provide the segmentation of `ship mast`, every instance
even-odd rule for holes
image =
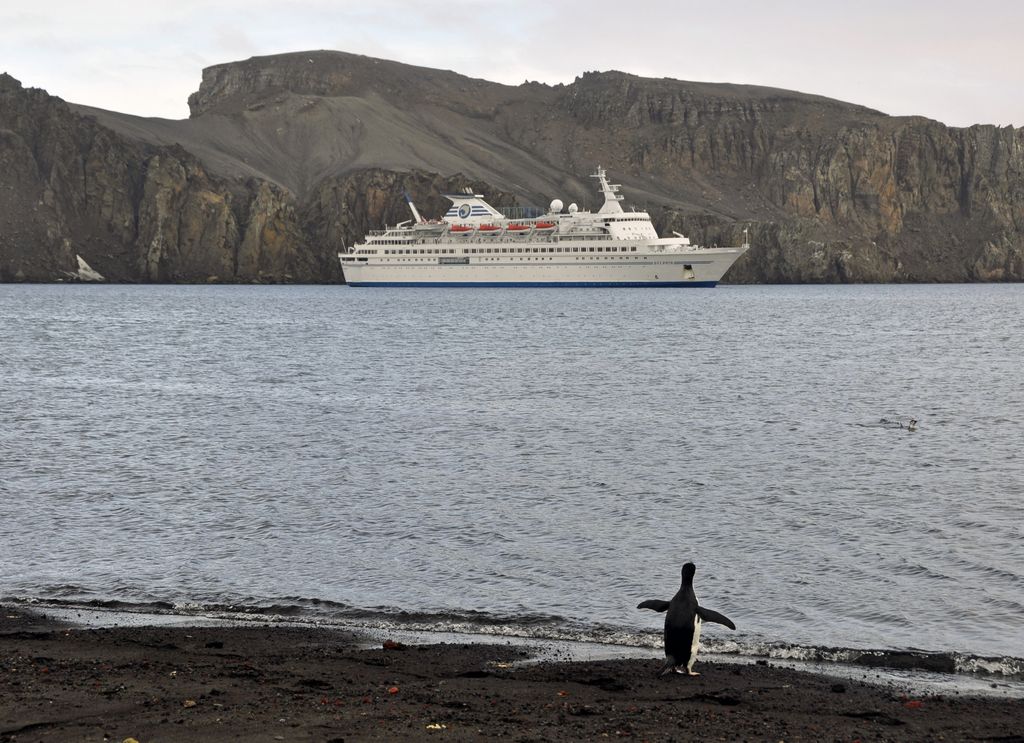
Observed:
[[[598,179],[601,193],[605,196],[605,201],[598,213],[604,214],[613,213],[622,213],[623,209],[619,203],[625,198],[619,192],[621,184],[612,184],[608,181],[605,170],[599,165],[596,173],[590,176]]]

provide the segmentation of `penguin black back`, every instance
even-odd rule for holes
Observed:
[[[691,670],[696,659],[702,622],[709,621],[723,624],[731,629],[735,629],[733,622],[723,615],[699,606],[693,587],[695,566],[691,561],[683,565],[681,586],[671,601],[649,600],[640,603],[637,608],[646,608],[666,613],[664,629],[664,639],[666,662],[659,674],[663,674],[673,669],[677,672],[698,675]]]

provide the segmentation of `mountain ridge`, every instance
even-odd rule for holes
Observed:
[[[600,163],[623,185],[628,200],[648,207],[660,231],[679,230],[701,242],[734,243],[749,226],[754,246],[725,277],[740,282],[840,281],[958,281],[1024,280],[1024,132],[981,124],[958,130],[921,117],[892,117],[856,104],[781,89],[639,77],[617,71],[584,73],[568,84],[498,84],[453,73],[340,52],[321,51],[259,57],[206,68],[199,89],[189,98],[189,120],[148,119],[62,102],[49,108],[53,117],[77,116],[90,125],[65,122],[66,136],[97,127],[117,142],[136,170],[147,171],[154,153],[178,148],[196,175],[192,182],[229,200],[237,221],[251,213],[238,204],[260,204],[257,194],[276,194],[280,230],[250,237],[270,254],[283,249],[295,270],[253,271],[235,257],[216,261],[217,273],[181,265],[170,273],[140,258],[112,274],[123,280],[335,281],[341,278],[331,265],[336,248],[360,238],[366,229],[408,218],[400,189],[412,186],[417,199],[440,212],[439,183],[469,183],[500,200],[544,204],[552,198],[595,204],[589,173]],[[0,128],[14,133],[0,141],[0,158],[16,140],[38,154],[40,133],[54,127],[18,125],[0,108]],[[29,249],[0,247],[0,278],[19,274],[4,264],[3,254],[17,252],[22,266],[33,263]],[[54,174],[37,156],[35,178],[22,178],[32,189]],[[133,220],[145,212],[146,191],[134,188]],[[118,236],[128,253],[141,250],[139,234]],[[198,259],[202,246],[175,244],[173,252]],[[7,84],[0,87],[6,101],[33,94]],[[360,184],[377,190],[365,200],[352,190]],[[90,223],[91,238],[102,241],[103,226]],[[210,251],[238,251],[222,240]],[[65,235],[72,245],[82,243],[80,231]],[[45,281],[45,270],[20,274]]]

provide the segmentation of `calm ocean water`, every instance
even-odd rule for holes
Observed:
[[[770,641],[810,647],[916,649],[1024,658],[1024,345],[1024,285],[722,287],[712,290],[363,290],[340,287],[4,286],[0,294],[0,598],[163,607],[176,611],[271,610],[318,616],[389,618],[430,625],[656,643],[662,616],[634,609],[640,599],[672,597],[683,561],[697,562],[696,591],[703,604],[731,616],[739,631],[710,626],[704,637],[714,648],[752,650]],[[881,418],[920,421],[915,431],[881,425]]]

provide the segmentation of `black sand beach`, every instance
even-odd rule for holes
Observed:
[[[639,740],[864,741],[943,740],[1024,741],[1024,699],[910,695],[895,687],[832,678],[774,666],[700,663],[701,677],[655,677],[659,661],[627,660],[518,664],[528,653],[510,645],[457,644],[366,648],[353,635],[335,630],[273,626],[233,627],[125,627],[98,629],[69,626],[20,609],[4,608],[0,614],[0,741],[148,741],[245,740],[251,741],[454,740],[502,739],[526,741],[631,738]]]

